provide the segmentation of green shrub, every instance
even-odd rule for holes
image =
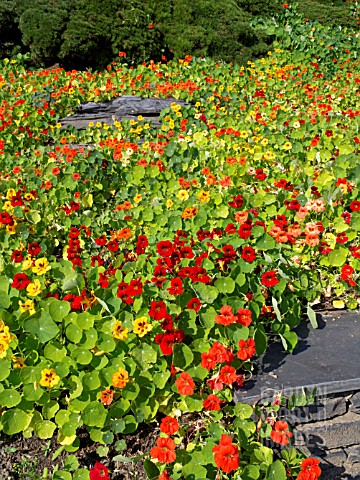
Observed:
[[[298,11],[311,20],[315,20],[325,25],[335,26],[339,25],[343,27],[358,28],[356,18],[350,14],[347,4],[340,1],[331,2],[327,0],[318,0],[316,3],[312,0],[302,0],[298,6]]]

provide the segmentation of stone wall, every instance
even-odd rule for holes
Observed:
[[[253,381],[248,382],[246,389],[239,389],[234,394],[235,401],[248,404],[262,403],[270,400],[274,393],[281,392],[286,398],[303,393],[305,389],[309,395],[316,388],[315,402],[310,405],[297,408],[290,412],[284,409],[279,412],[279,417],[287,421],[293,429],[295,447],[307,454],[321,460],[322,480],[360,480],[360,345],[359,312],[338,312],[340,313],[326,312],[318,316],[318,329],[314,330],[304,321],[297,330],[299,341],[298,345],[292,354],[285,354],[279,341],[270,345],[267,352],[258,359],[258,371]]]
[[[348,391],[326,396],[316,397],[315,403],[305,407],[298,407],[292,412],[281,412],[289,423],[295,427],[293,431],[294,437],[294,446],[304,452],[320,459],[323,473],[321,478],[325,480],[360,480],[360,391]]]

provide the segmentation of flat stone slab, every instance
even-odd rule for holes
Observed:
[[[310,391],[317,387],[317,397],[329,395],[334,393],[359,390],[360,386],[360,314],[355,312],[329,312],[317,317],[319,329],[314,329],[304,321],[296,330],[299,337],[299,343],[292,354],[286,353],[280,341],[269,346],[268,351],[258,359],[259,372],[254,379],[244,385],[248,388],[238,389],[234,394],[234,402],[252,403],[265,398],[271,398],[276,391],[282,391],[285,396],[301,392],[302,387]]]
[[[123,95],[107,102],[90,102],[80,105],[77,109],[76,113],[60,120],[61,126],[66,127],[71,125],[78,129],[85,129],[91,121],[95,124],[99,122],[105,123],[111,126],[116,121],[121,121],[125,119],[133,120],[137,121],[139,115],[143,116],[145,124],[151,122],[158,128],[160,125],[159,117],[162,110],[171,106],[173,102],[183,107],[191,105],[184,101],[172,98],[145,98],[128,95]]]

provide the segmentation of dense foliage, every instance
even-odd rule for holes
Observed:
[[[249,25],[252,20],[258,18],[269,19],[280,14],[284,7],[280,0],[263,1],[233,0],[200,0],[196,2],[189,0],[62,0],[55,2],[48,0],[3,0],[0,5],[0,51],[5,55],[21,47],[23,53],[29,50],[33,65],[49,66],[59,62],[64,68],[105,67],[116,55],[118,51],[126,51],[130,62],[134,64],[152,59],[157,62],[164,56],[168,59],[178,59],[188,55],[207,57],[244,64],[248,61],[266,54],[274,37]],[[357,15],[352,15],[347,5],[340,1],[334,3],[327,0],[306,0],[298,6],[305,17],[327,24],[357,27]]]
[[[278,410],[285,401],[280,394],[266,407],[232,403],[234,389],[245,389],[253,370],[252,359],[266,350],[269,339],[282,342],[284,349],[293,351],[298,340],[294,331],[305,311],[316,328],[313,305],[329,297],[336,307],[358,308],[360,255],[359,76],[359,35],[305,21],[288,5],[277,19],[253,22],[257,29],[275,37],[274,50],[247,67],[188,56],[183,60],[144,63],[134,68],[128,64],[125,52],[103,72],[51,69],[25,70],[22,56],[1,62],[0,79],[0,244],[0,431],[48,439],[56,433],[60,448],[72,453],[79,447],[78,430],[85,426],[92,440],[106,446],[120,439],[123,434],[135,432],[139,423],[160,420],[161,435],[144,461],[149,478],[227,478],[237,472],[244,479],[281,480],[319,478],[318,462],[288,448],[280,452],[273,446],[290,444],[292,433]],[[59,120],[85,101],[106,100],[124,94],[181,98],[191,104],[183,109],[175,103],[162,113],[160,131],[142,119],[89,126],[84,131],[62,130]],[[89,472],[81,467],[72,475],[73,463],[69,462],[53,479],[89,479]],[[197,428],[191,429],[182,419],[185,412],[199,413]],[[90,479],[109,477],[107,469],[98,462]],[[292,398],[291,405],[304,399]],[[274,442],[264,447],[263,439]]]

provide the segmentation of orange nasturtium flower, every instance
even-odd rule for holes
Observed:
[[[112,376],[112,385],[115,387],[120,388],[124,388],[129,381],[130,381],[128,372],[124,369],[120,367]]]
[[[189,208],[185,208],[182,214],[182,218],[186,219],[190,218],[195,217],[198,211],[196,207],[187,207]]]
[[[51,388],[57,385],[60,381],[60,377],[57,375],[55,370],[51,368],[52,369],[43,369],[41,373],[41,377],[40,384],[41,386]]]

